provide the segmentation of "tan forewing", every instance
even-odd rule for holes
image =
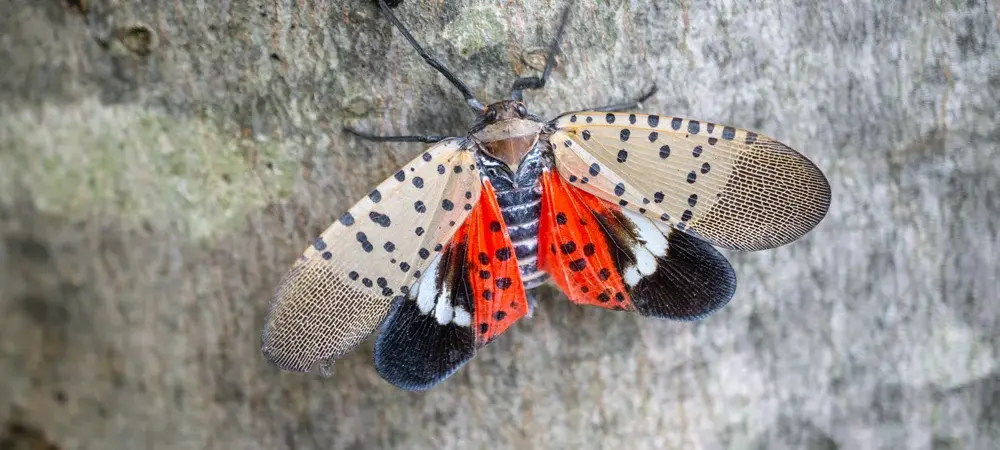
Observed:
[[[830,200],[830,187],[824,175],[812,162],[791,148],[767,136],[727,126],[674,117],[624,113],[583,112],[564,115],[555,120],[556,130],[551,136],[558,172],[576,187],[721,247],[747,251],[773,248],[796,240],[817,225],[826,214]]]
[[[461,140],[453,139],[436,144],[383,182],[322,233],[281,280],[266,317],[261,349],[270,361],[285,370],[310,371],[319,363],[336,359],[357,346],[375,330],[387,315],[393,300],[408,291],[466,218],[479,199],[482,187],[473,151],[463,148]]]

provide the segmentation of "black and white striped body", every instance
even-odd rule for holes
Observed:
[[[537,143],[524,157],[514,171],[504,162],[481,153],[479,160],[481,169],[491,182],[518,261],[520,272],[525,290],[539,286],[549,279],[549,275],[538,269],[538,235],[541,212],[542,187],[540,179],[543,169],[548,164],[542,151],[543,143]]]

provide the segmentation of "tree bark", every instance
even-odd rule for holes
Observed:
[[[316,234],[369,189],[421,151],[421,144],[367,144],[340,131],[344,124],[384,134],[464,134],[473,119],[457,91],[420,59],[370,1],[10,0],[0,20],[0,445],[51,445],[55,448],[617,448],[991,448],[1000,437],[1000,157],[1000,14],[996,0],[957,2],[635,1],[576,2],[559,61],[545,90],[526,93],[529,109],[540,116],[631,99],[655,84],[660,89],[643,110],[754,129],[794,146],[825,170],[834,191],[829,216],[804,239],[776,250],[743,254],[728,251],[740,284],[732,304],[702,322],[676,324],[571,304],[553,289],[543,289],[534,318],[520,321],[445,383],[426,393],[405,393],[382,381],[373,369],[371,340],[337,364],[330,379],[281,372],[264,361],[258,346],[264,313],[278,279]],[[417,38],[487,102],[505,97],[515,77],[537,74],[564,2],[411,0],[394,10]]]

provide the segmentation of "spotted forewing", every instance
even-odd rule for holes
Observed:
[[[626,113],[584,112],[564,115],[554,121],[555,131],[551,136],[558,172],[576,187],[612,203],[650,218],[655,221],[724,248],[748,251],[773,248],[796,240],[817,225],[829,208],[830,190],[826,178],[812,162],[788,146],[769,137],[733,127],[675,117]]]
[[[266,317],[262,341],[263,355],[283,369],[294,371],[310,371],[319,363],[336,359],[354,348],[371,334],[386,317],[394,300],[406,294],[430,263],[433,256],[442,250],[478,201],[482,186],[473,153],[463,146],[463,140],[452,139],[437,144],[411,161],[365,196],[319,236],[282,279]]]

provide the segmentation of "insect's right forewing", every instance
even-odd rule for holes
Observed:
[[[445,246],[478,202],[482,187],[473,152],[463,148],[461,140],[453,139],[437,144],[410,162],[382,183],[321,234],[281,280],[267,314],[262,339],[262,352],[273,363],[285,370],[306,372],[314,369],[318,363],[327,363],[352,350],[369,336],[387,316],[393,300],[406,295],[437,253]]]
[[[558,172],[575,186],[602,199],[653,219],[656,223],[673,228],[724,248],[747,251],[769,249],[794,241],[815,227],[826,216],[831,196],[830,186],[821,170],[800,153],[770,137],[728,126],[675,117],[625,113],[582,112],[565,115],[555,120],[556,131],[551,136]]]

